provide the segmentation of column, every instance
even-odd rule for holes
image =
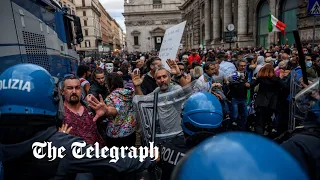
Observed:
[[[219,42],[221,38],[220,33],[221,28],[220,25],[220,5],[219,1],[221,0],[213,0],[213,6],[214,10],[213,11],[214,15],[213,20],[213,35],[214,43],[217,44],[218,40]]]
[[[247,14],[248,11],[247,0],[238,0],[238,31],[238,37],[242,36],[246,36],[248,31],[248,24],[247,22],[248,18]]]
[[[226,27],[229,26],[227,25],[232,23],[232,0],[224,0],[224,23],[222,29],[223,27],[223,32],[226,32],[227,31]]]
[[[248,32],[248,22],[247,24],[248,16],[248,5],[247,0],[238,0],[238,37],[242,36],[246,36]]]
[[[253,3],[254,4],[253,0],[249,0],[249,4],[251,8],[248,9],[249,13],[248,20],[248,34],[253,35],[253,29],[254,29],[253,27],[254,21],[256,18],[255,19],[253,14],[255,14],[254,12],[254,8],[252,8]]]
[[[205,10],[204,8],[205,13],[204,11],[205,17],[205,45],[209,45],[208,44],[211,39],[210,34],[211,34],[210,31],[211,21],[210,23],[211,17],[210,19],[211,15],[211,9],[210,0],[205,0]]]

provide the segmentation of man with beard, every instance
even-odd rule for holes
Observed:
[[[84,139],[79,137],[68,134],[71,131],[64,126],[57,131],[57,121],[64,117],[64,113],[59,109],[65,107],[74,111],[79,109],[83,112],[81,117],[85,117],[86,111],[79,103],[79,98],[81,93],[79,80],[74,77],[69,77],[63,81],[63,91],[66,101],[60,103],[61,98],[59,96],[54,79],[47,70],[37,65],[24,63],[13,66],[4,71],[0,76],[1,82],[6,82],[6,84],[13,79],[24,84],[25,89],[10,88],[0,89],[0,162],[2,162],[4,173],[0,170],[0,180],[2,174],[4,179],[39,179],[43,180],[50,179],[75,179],[75,173],[91,173],[95,176],[106,176],[107,179],[111,175],[126,174],[154,167],[155,163],[149,156],[141,163],[139,157],[132,158],[126,154],[124,158],[120,158],[115,162],[110,161],[115,158],[110,155],[110,151],[96,151],[94,146],[87,144],[83,144]],[[108,117],[109,112],[113,110],[106,107],[100,95],[100,106],[89,102],[91,108],[102,117]],[[55,158],[55,154],[48,155],[48,149],[54,150],[52,152],[57,152],[61,147],[65,148],[61,151],[64,158],[59,157]],[[81,150],[80,154],[90,154],[94,157],[86,156],[79,158],[73,156],[76,149]],[[80,149],[71,147],[75,143],[80,143],[83,145]],[[77,133],[76,125],[72,127],[71,133]],[[42,103],[36,103],[29,99],[40,99]],[[41,157],[34,157],[36,150]],[[83,118],[82,121],[92,122],[92,119],[88,120]],[[74,122],[80,121],[75,118]],[[44,143],[44,146],[38,145]],[[49,147],[58,147],[53,149]]]
[[[91,85],[89,90],[89,94],[93,95],[95,98],[99,99],[99,94],[101,95],[103,99],[105,99],[109,93],[108,94],[108,89],[105,82],[105,77],[104,70],[100,68],[97,68],[93,73],[93,80],[92,85]]]
[[[81,93],[81,87],[80,80],[74,76],[66,77],[63,82],[61,94],[64,96],[64,107],[65,117],[62,124],[66,124],[68,127],[72,127],[70,134],[76,136],[83,138],[87,144],[93,144],[97,142],[101,145],[105,145],[104,144],[103,140],[98,131],[96,124],[93,120],[95,116],[86,107],[82,105],[80,101]],[[116,108],[110,108],[109,111],[112,114],[116,114]],[[92,95],[87,95],[90,96]]]
[[[191,76],[189,75],[186,77],[183,76],[178,66],[174,60],[167,60],[167,63],[171,69],[170,72],[166,69],[161,67],[156,70],[154,75],[156,82],[158,86],[154,91],[149,94],[159,92],[159,94],[169,93],[180,89],[184,86],[188,85],[191,81]],[[170,136],[174,136],[182,132],[180,112],[172,105],[167,105],[158,107],[158,111],[160,131],[161,134],[166,134],[167,138]],[[143,80],[141,79],[139,70],[133,71],[132,80],[135,87],[135,95],[143,95],[143,93],[140,86],[141,86]],[[171,75],[176,75],[176,79],[180,79],[180,85],[174,85],[171,81]]]
[[[159,87],[155,88],[153,92],[147,94],[151,94],[156,92],[163,93],[167,93],[178,89],[182,89],[180,85],[174,85],[171,81],[171,73],[173,76],[174,74],[176,79],[178,79],[181,85],[184,86],[190,83],[191,81],[191,77],[190,75],[186,77],[182,74],[177,63],[173,60],[168,60],[167,63],[171,69],[170,72],[166,69],[162,67],[156,69],[154,75],[154,77],[158,86]],[[133,73],[132,78],[133,83],[135,87],[135,91],[136,95],[144,95],[144,94],[141,88],[141,84],[144,82],[140,76],[140,71],[136,69]]]

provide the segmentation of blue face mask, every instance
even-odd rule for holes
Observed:
[[[306,63],[306,67],[309,68],[312,66],[312,61],[307,61]]]

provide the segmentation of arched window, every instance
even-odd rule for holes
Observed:
[[[282,1],[281,12],[281,18],[282,22],[286,24],[287,26],[285,30],[286,32],[285,36],[284,37],[281,33],[280,39],[280,43],[283,44],[287,43],[286,40],[287,38],[288,40],[289,45],[294,44],[295,42],[293,34],[293,30],[296,30],[297,28],[297,14],[298,4],[298,0],[284,0]]]
[[[270,11],[268,2],[266,0],[262,2],[259,7],[258,10],[257,17],[258,15],[257,22],[257,42],[258,46],[260,46],[267,47],[268,45],[268,21],[269,13]]]

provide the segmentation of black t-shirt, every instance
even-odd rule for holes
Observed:
[[[151,93],[159,86],[156,84],[156,80],[150,76],[149,75],[145,75],[144,79],[141,85],[141,89],[144,95],[146,95]]]
[[[161,163],[158,165],[160,166],[162,170],[162,174],[161,179],[164,180],[169,180],[171,176],[173,170],[179,161],[184,157],[186,153],[190,148],[186,145],[185,140],[183,135],[179,135],[167,141],[163,143],[162,142],[161,151]]]
[[[229,88],[230,90],[230,94],[232,98],[241,99],[246,99],[247,97],[247,90],[250,89],[246,87],[245,84],[247,81],[247,74],[245,71],[244,78],[237,81],[231,81],[230,84]]]

